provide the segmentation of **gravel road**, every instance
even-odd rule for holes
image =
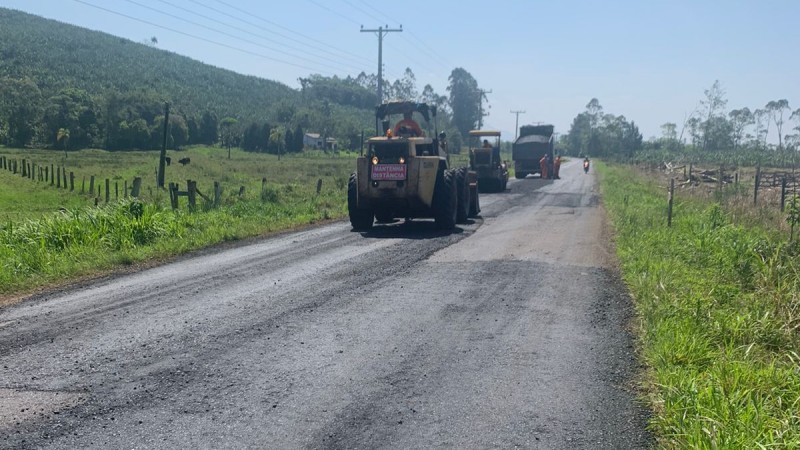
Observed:
[[[593,172],[585,176],[577,159],[562,166],[562,180],[514,179],[505,193],[482,195],[482,217],[450,234],[436,231],[430,221],[399,222],[364,233],[354,232],[342,221],[193,257],[64,292],[41,296],[0,310],[0,447],[5,448],[461,448],[622,449],[651,447],[652,439],[646,432],[647,411],[633,391],[637,368],[629,326],[633,309],[614,268]]]

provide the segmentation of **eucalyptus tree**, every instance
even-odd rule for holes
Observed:
[[[745,135],[745,129],[749,126],[754,124],[755,120],[753,114],[749,108],[745,107],[740,109],[736,109],[729,112],[728,116],[731,124],[733,145],[735,151],[741,144]]]
[[[765,109],[776,126],[778,135],[779,145],[779,150],[783,151],[783,142],[782,129],[784,122],[784,112],[790,109],[787,99],[772,100],[766,104]]]
[[[725,97],[725,93],[719,81],[716,79],[712,86],[704,91],[705,98],[701,102],[701,106],[705,119],[702,124],[702,134],[703,151],[707,150],[710,141],[716,141],[714,134],[720,130],[716,130],[721,124],[718,118],[722,115],[727,104]]]

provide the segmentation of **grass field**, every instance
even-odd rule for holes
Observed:
[[[103,185],[106,178],[110,179],[113,199],[115,182],[122,189],[126,180],[129,187],[134,177],[142,177],[142,198],[147,201],[164,200],[164,195],[156,190],[156,174],[158,163],[158,151],[109,152],[100,150],[85,150],[77,152],[69,152],[66,158],[62,152],[27,149],[23,150],[0,148],[0,155],[19,160],[24,158],[39,165],[64,167],[67,171],[75,173],[76,189],[70,196],[46,184],[23,179],[8,172],[0,173],[2,187],[10,191],[0,199],[0,214],[14,214],[13,219],[24,219],[28,210],[32,213],[58,209],[62,206],[81,206],[79,193],[83,184],[88,189],[89,177],[96,176],[96,185]],[[232,148],[230,160],[226,150],[214,147],[193,147],[183,152],[168,152],[173,164],[166,168],[166,182],[178,182],[185,189],[186,179],[197,180],[199,189],[208,191],[215,181],[220,182],[225,190],[237,192],[244,185],[246,197],[256,197],[260,194],[262,178],[266,178],[268,183],[278,185],[304,183],[314,184],[318,178],[323,178],[323,186],[330,186],[353,170],[355,153],[342,153],[335,156],[323,153],[305,153],[298,155],[285,155],[279,159],[276,155],[249,153]],[[30,192],[36,192],[40,197],[33,201],[23,200]],[[93,203],[92,195],[87,194],[82,197],[86,204]],[[189,158],[191,163],[183,165],[176,162],[182,158]]]
[[[680,449],[715,449],[800,448],[800,297],[800,244],[787,242],[785,230],[775,228],[771,210],[758,222],[758,208],[743,221],[740,210],[715,202],[714,198],[677,195],[672,228],[666,227],[666,187],[649,174],[638,175],[628,167],[597,166],[601,172],[603,200],[613,221],[623,276],[633,296],[638,313],[641,355],[649,371],[643,381],[654,415],[651,425],[661,448]]]
[[[76,185],[74,193],[6,171],[0,171],[0,293],[8,297],[48,285],[152,259],[160,259],[221,242],[246,238],[324,220],[346,216],[346,188],[349,175],[355,168],[355,154],[308,153],[286,156],[248,153],[233,149],[229,160],[225,149],[197,147],[180,152],[169,152],[173,162],[166,170],[166,182],[179,182],[183,190],[187,179],[195,180],[200,191],[210,195],[214,180],[223,186],[222,207],[215,209],[200,207],[197,212],[189,213],[184,196],[178,211],[171,211],[167,192],[156,188],[155,174],[159,152],[110,152],[95,150],[70,152],[65,159],[63,153],[41,150],[0,149],[0,156],[20,160],[24,158],[39,165],[62,166],[75,173]],[[83,182],[93,175],[104,189],[106,177],[111,180],[111,201],[107,206],[102,192],[99,208],[94,207],[95,195],[80,193]],[[129,186],[136,175],[143,178],[141,202],[114,198],[114,183],[122,190],[126,179]],[[175,162],[185,156],[191,159],[185,167]],[[315,191],[320,178],[323,184],[319,196]],[[242,186],[245,194],[238,195]]]

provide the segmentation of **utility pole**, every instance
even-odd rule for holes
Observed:
[[[519,117],[520,114],[524,114],[527,112],[523,110],[512,110],[511,113],[516,115],[515,134],[515,142],[519,134],[518,133],[519,129],[518,125]]]
[[[382,60],[382,48],[383,38],[390,32],[403,32],[401,24],[399,29],[390,29],[387,24],[385,27],[381,26],[377,29],[364,29],[362,24],[360,32],[374,32],[378,37],[379,48],[378,55],[378,69],[377,92],[377,98],[378,104],[382,104],[383,82],[382,69],[383,65]]]
[[[480,96],[479,97],[479,103],[480,113],[479,118],[478,129],[481,129],[483,124],[483,120],[482,120],[484,116],[482,104],[484,98],[486,98],[486,94],[488,94],[492,93],[492,90],[488,90],[479,89]],[[488,98],[487,101],[488,103]]]

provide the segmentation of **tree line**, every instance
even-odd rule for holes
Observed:
[[[598,99],[592,98],[586,106],[586,110],[578,114],[574,119],[567,134],[562,136],[558,145],[561,152],[574,156],[611,157],[633,157],[642,147],[643,138],[635,122],[627,120],[624,116],[605,113]]]
[[[662,135],[647,142],[644,149],[653,153],[664,151],[691,156],[696,159],[709,157],[750,164],[763,162],[783,167],[796,166],[800,159],[797,154],[800,149],[800,108],[793,111],[787,99],[767,100],[762,107],[751,108],[747,106],[728,110],[726,93],[717,79],[709,89],[704,90],[704,96],[697,107],[685,117],[681,123],[671,122],[664,123],[661,127]],[[777,144],[768,142],[768,137],[774,131],[777,136]]]
[[[780,167],[797,167],[800,162],[800,108],[792,110],[788,99],[768,100],[759,109],[747,107],[728,109],[726,95],[718,79],[706,90],[698,105],[679,122],[666,122],[661,127],[661,136],[651,138],[645,141],[635,123],[623,117],[605,113],[599,101],[595,97],[586,105],[586,109],[575,117],[568,132],[559,138],[559,146],[562,152],[573,155],[590,155],[635,161],[660,162],[676,160],[747,165],[765,164]],[[777,135],[777,142],[768,142],[770,134]]]

